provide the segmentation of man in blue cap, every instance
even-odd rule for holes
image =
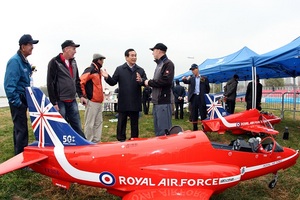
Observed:
[[[201,120],[203,120],[207,118],[207,114],[205,98],[205,94],[209,94],[210,90],[209,82],[206,76],[201,76],[199,72],[198,65],[196,64],[192,64],[190,68],[193,74],[193,76],[186,77],[182,77],[182,81],[186,84],[189,84],[188,95],[188,99],[191,105],[191,115],[193,126],[193,131],[197,131],[198,130],[199,112],[200,114]]]
[[[9,103],[12,118],[14,126],[13,131],[14,151],[15,155],[21,153],[28,144],[28,133],[27,110],[27,103],[25,95],[25,89],[30,86],[30,77],[32,73],[32,69],[30,64],[27,59],[28,56],[32,54],[33,44],[37,44],[40,40],[33,40],[31,35],[25,33],[19,40],[19,49],[15,55],[11,57],[7,64],[4,81],[4,87]]]

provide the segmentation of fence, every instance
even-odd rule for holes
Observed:
[[[276,110],[280,111],[280,116],[283,120],[285,112],[292,112],[293,114],[293,118],[295,121],[296,117],[296,113],[300,111],[300,94],[298,91],[294,93],[294,92],[279,91],[279,92],[268,91],[264,91],[262,94],[262,106],[263,110]],[[245,101],[243,96],[242,98],[238,98],[237,97],[236,102],[242,102],[236,104],[236,107],[243,107],[245,110]]]
[[[299,92],[286,92],[282,93],[278,92],[270,92],[268,93],[263,93],[262,101],[264,110],[265,109],[278,110],[280,110],[281,114],[281,118],[284,118],[284,114],[286,111],[293,112],[293,118],[295,121],[296,113],[296,112],[300,112],[300,101]]]

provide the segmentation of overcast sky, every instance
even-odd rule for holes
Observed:
[[[137,51],[137,64],[144,68],[148,78],[152,78],[155,66],[152,53],[149,49],[159,42],[164,43],[168,48],[167,55],[175,63],[175,76],[187,71],[192,63],[201,64],[205,59],[221,57],[232,53],[246,46],[259,54],[265,53],[288,43],[300,35],[300,0],[294,0],[158,0],[145,1],[141,0],[59,0],[44,1],[32,0],[11,0],[0,2],[1,35],[0,64],[1,69],[0,80],[0,95],[3,95],[3,80],[7,62],[18,50],[18,40],[24,34],[29,34],[41,41],[34,46],[33,54],[27,58],[32,64],[37,66],[37,71],[34,75],[34,86],[41,86],[46,85],[47,66],[50,59],[61,52],[61,44],[69,38],[80,45],[75,56],[79,67],[80,75],[91,62],[93,53],[100,53],[106,56],[104,68],[112,75],[115,68],[125,62],[124,53],[126,49],[133,48]]]

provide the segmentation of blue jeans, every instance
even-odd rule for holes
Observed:
[[[67,102],[59,101],[58,104],[60,114],[64,117],[64,118],[78,134],[85,138],[84,134],[82,130],[81,122],[79,113],[77,101],[75,100],[71,101],[73,102]]]

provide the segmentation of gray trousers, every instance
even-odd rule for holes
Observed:
[[[155,134],[156,136],[160,136],[165,135],[167,129],[168,131],[172,126],[172,108],[171,104],[162,104],[156,105],[158,104],[154,105],[153,106],[153,110],[154,124]]]

